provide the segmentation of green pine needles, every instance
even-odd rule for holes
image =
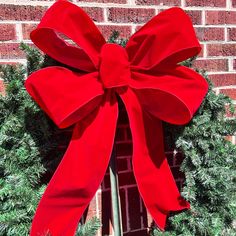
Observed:
[[[169,218],[167,230],[165,233],[160,232],[157,228],[153,227],[150,234],[153,236],[167,235],[166,236],[230,236],[236,235],[236,146],[224,138],[229,135],[235,135],[236,131],[236,125],[235,110],[231,99],[222,94],[216,95],[212,85],[204,71],[197,70],[209,83],[209,90],[201,106],[190,123],[185,126],[176,126],[168,124],[164,125],[167,137],[172,137],[167,142],[167,146],[174,148],[183,153],[185,158],[180,168],[186,176],[185,186],[182,190],[182,194],[191,204],[191,210],[173,216]],[[125,40],[118,40],[119,33],[114,32],[110,41],[118,43],[124,46],[126,42]],[[182,65],[189,67],[193,67],[195,57],[182,63]],[[233,118],[226,118],[226,107],[231,114]]]
[[[87,224],[81,225],[83,224],[79,224],[77,231],[76,236],[91,236],[96,235],[96,234],[98,230],[101,226],[101,223],[99,219],[95,217],[91,218],[88,222],[85,223]]]
[[[210,87],[207,95],[205,99],[197,113],[190,123],[185,127],[169,125],[166,124],[166,132],[171,134],[173,138],[171,145],[175,144],[177,149],[184,153],[184,160],[180,168],[185,174],[186,179],[182,194],[191,204],[191,209],[180,214],[175,215],[169,218],[169,224],[165,233],[161,233],[155,227],[150,235],[157,236],[161,235],[172,236],[230,236],[236,235],[236,146],[225,139],[225,136],[235,134],[236,130],[236,118],[226,118],[226,103],[229,110],[233,113],[234,109],[231,100],[223,94],[216,95],[212,88],[210,81],[209,83]],[[188,60],[183,65],[191,67],[193,60]],[[207,79],[206,72],[197,71],[200,73]]]
[[[28,236],[32,219],[47,182],[56,166],[54,158],[58,164],[63,154],[56,149],[60,141],[54,138],[59,132],[57,128],[30,98],[24,87],[24,82],[26,75],[45,66],[59,64],[48,57],[43,57],[38,50],[22,44],[22,49],[27,53],[27,68],[20,66],[1,66],[0,71],[6,85],[6,96],[0,96],[0,236]],[[191,204],[191,209],[180,214],[174,215],[169,218],[167,230],[164,234],[157,229],[153,227],[150,234],[154,236],[164,235],[169,236],[231,236],[236,235],[236,146],[226,140],[224,136],[236,134],[236,118],[225,118],[226,104],[230,111],[231,100],[222,94],[216,95],[212,89],[212,85],[210,84],[209,92],[193,120],[186,126],[164,125],[168,137],[172,137],[168,144],[184,153],[185,158],[182,164],[181,168],[185,175],[186,179],[182,194]],[[95,235],[100,226],[100,222],[95,218],[85,224],[78,227],[77,236],[90,236]],[[126,40],[119,40],[117,32],[114,32],[109,41],[125,46]],[[193,60],[188,60],[182,64],[191,67]],[[200,72],[203,76],[207,78],[205,72]]]
[[[24,44],[20,45],[27,55],[27,68],[20,66],[0,66],[1,75],[6,85],[6,96],[0,95],[0,236],[25,236],[29,235],[30,226],[38,203],[45,189],[45,185],[49,180],[51,175],[63,154],[62,152],[56,149],[60,143],[59,139],[54,137],[60,132],[52,122],[40,108],[32,100],[24,88],[24,82],[26,75],[49,64],[48,59],[42,56],[39,51]],[[77,236],[90,236],[95,235],[100,226],[96,219],[92,219],[86,224],[79,227]]]
[[[50,137],[52,133],[44,115],[39,109],[31,100],[29,96],[26,92],[23,85],[25,76],[25,71],[23,67],[18,67],[6,66],[1,68],[3,78],[6,84],[6,96],[0,96],[0,235],[5,236],[27,235],[30,227],[30,223],[34,214],[37,204],[44,190],[44,185],[40,183],[40,177],[45,171],[42,161],[50,148]]]

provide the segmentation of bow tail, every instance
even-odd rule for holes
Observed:
[[[96,192],[103,178],[108,165],[114,140],[118,111],[116,99],[113,93],[107,93],[101,106],[77,124],[74,128],[72,139],[66,152],[60,164],[50,182],[40,202],[33,221],[30,236],[43,236],[47,235],[56,236],[71,236],[75,234],[76,229],[78,222],[89,203]]]
[[[165,156],[163,142],[162,125],[161,121],[155,118],[143,110],[135,93],[129,88],[121,97],[126,107],[130,122],[130,126],[133,139],[133,168],[139,191],[148,210],[156,223],[162,230],[164,230],[166,219],[170,211],[182,210],[190,207],[188,202],[185,201],[181,196],[177,188],[176,184]]]

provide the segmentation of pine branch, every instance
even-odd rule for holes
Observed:
[[[234,224],[236,217],[236,206],[235,202],[236,196],[236,168],[235,164],[236,158],[236,146],[225,139],[225,136],[235,134],[236,130],[236,118],[228,119],[225,118],[226,110],[226,106],[232,106],[232,100],[223,94],[216,95],[212,89],[213,85],[209,82],[209,90],[201,106],[190,123],[185,126],[176,126],[165,123],[165,129],[168,137],[169,147],[176,148],[183,153],[185,157],[180,169],[185,173],[185,185],[181,193],[191,204],[192,209],[170,217],[167,228],[165,233],[160,232],[156,227],[152,227],[151,232],[151,236],[157,236],[162,235],[171,236],[180,235],[185,236],[196,235],[200,236],[231,235],[236,235],[236,228]],[[191,67],[193,64],[193,60],[189,60],[182,64]],[[198,71],[208,80],[206,72],[202,71]],[[236,113],[233,108],[232,114]]]
[[[35,71],[40,69],[42,66],[43,61],[44,57],[43,56],[39,51],[39,50],[24,43],[21,43],[20,45],[20,49],[24,51],[26,55],[27,63],[27,74],[29,75]]]
[[[95,217],[91,218],[87,223],[83,225],[79,224],[78,229],[76,235],[77,236],[95,236],[97,232],[101,226],[101,223],[99,219]]]

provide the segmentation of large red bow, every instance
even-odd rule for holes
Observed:
[[[189,203],[182,198],[177,188],[166,159],[164,152],[161,120],[176,124],[185,124],[189,121],[199,106],[207,91],[208,86],[204,78],[192,70],[177,63],[196,55],[200,52],[200,46],[189,18],[180,8],[172,8],[161,13],[152,19],[130,38],[125,48],[115,44],[106,43],[103,37],[93,22],[82,9],[64,0],[56,2],[46,13],[38,27],[31,34],[32,41],[43,51],[55,59],[69,66],[79,69],[80,72],[74,72],[62,67],[49,67],[33,73],[27,80],[25,85],[29,93],[58,126],[62,128],[75,124],[72,139],[64,156],[41,200],[34,218],[31,231],[31,236],[42,235],[48,231],[52,236],[67,235],[74,235],[78,221],[101,183],[108,165],[114,141],[118,113],[117,96],[120,96],[125,105],[129,118],[133,141],[133,168],[139,190],[147,208],[159,227],[164,230],[166,219],[169,212],[189,208]],[[58,36],[57,32],[62,33],[72,39],[79,47],[69,45]]]

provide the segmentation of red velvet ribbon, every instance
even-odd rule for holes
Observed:
[[[38,71],[29,76],[25,84],[27,90],[32,97],[61,129],[74,124],[73,136],[68,148],[60,164],[50,182],[38,206],[31,229],[31,236],[44,235],[49,232],[52,236],[69,236],[74,235],[78,222],[102,181],[108,165],[114,142],[118,114],[117,95],[121,98],[125,105],[129,119],[133,142],[133,169],[139,190],[146,207],[159,227],[164,230],[166,219],[170,211],[177,211],[189,208],[190,204],[182,198],[177,188],[165,156],[163,142],[162,120],[176,124],[184,124],[189,122],[206,94],[208,87],[204,78],[192,70],[178,64],[178,63],[199,53],[201,49],[193,28],[190,18],[179,8],[175,7],[164,11],[153,18],[133,35],[129,40],[125,48],[115,44],[106,43],[102,35],[92,21],[82,9],[65,0],[61,0],[53,4],[45,14],[37,28],[31,34],[32,41],[44,52],[60,62],[80,70],[75,72],[63,67],[49,67]],[[57,34],[62,33],[73,40],[80,47],[70,45]]]

